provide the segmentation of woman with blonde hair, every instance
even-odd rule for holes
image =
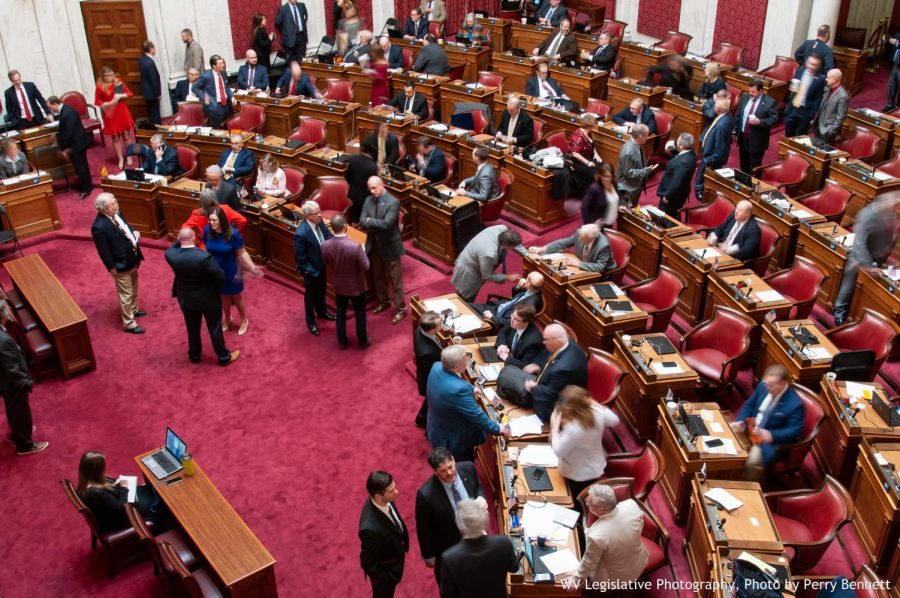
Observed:
[[[94,515],[101,531],[114,531],[126,528],[130,525],[123,507],[128,500],[127,481],[120,479],[114,479],[106,475],[106,458],[101,452],[87,451],[82,456],[79,463],[77,493]],[[134,506],[145,520],[152,521],[159,518],[164,508],[153,488],[147,485],[139,485],[137,488]]]
[[[718,62],[713,61],[708,61],[704,71],[704,81],[698,92],[698,98],[705,101],[714,97],[716,93],[727,88],[726,83],[720,74]]]
[[[125,163],[124,156],[126,144],[134,127],[134,122],[127,104],[123,101],[133,95],[122,80],[118,78],[111,67],[102,67],[95,91],[95,103],[103,113],[103,128],[102,133],[110,136],[118,159],[118,166],[121,171]],[[127,160],[128,166],[131,166],[132,159],[129,155]]]
[[[596,168],[602,161],[595,148],[591,133],[596,123],[595,117],[590,114],[584,114],[579,117],[578,126],[569,138],[569,149],[568,154],[572,161],[573,177],[571,195],[582,195],[593,180]]]
[[[255,189],[261,194],[273,197],[282,197],[287,194],[285,173],[272,154],[266,153],[260,161],[255,185]]]

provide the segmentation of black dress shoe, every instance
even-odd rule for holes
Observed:
[[[365,350],[366,349],[370,346],[372,345],[372,341],[371,337],[367,337],[364,342],[359,344],[358,348],[361,350]]]
[[[390,308],[391,304],[389,300],[376,306],[372,311],[373,314],[378,314]]]
[[[347,349],[349,345],[345,344],[338,344],[339,350],[343,351]]]
[[[329,321],[336,321],[336,315],[331,313],[326,312],[326,313],[327,314],[318,316],[318,318]]]
[[[134,313],[134,317],[142,317],[147,315],[147,312],[144,310],[139,310]]]
[[[139,326],[136,326],[132,328],[127,328],[123,330],[126,332],[132,334],[144,334],[146,330]]]
[[[315,336],[319,336],[320,335],[320,331],[318,327],[314,324],[310,325],[308,325],[308,328],[311,334]]]
[[[198,358],[189,357],[189,361],[192,363],[197,364],[201,362],[201,360],[202,359]]]

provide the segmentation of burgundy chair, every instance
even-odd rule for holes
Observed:
[[[430,121],[434,120],[434,101],[430,98],[426,98],[426,102],[428,107],[428,113],[426,121]]]
[[[780,188],[786,195],[795,196],[806,175],[810,164],[799,157],[796,153],[788,151],[784,159],[780,161],[757,167],[754,171],[754,176],[764,182]]]
[[[398,143],[398,152],[399,156],[397,161],[400,162],[405,158],[407,152],[406,147],[404,140],[405,140],[405,135],[397,133],[394,134],[397,139]]]
[[[900,178],[900,150],[896,150],[892,159],[881,163],[877,167],[877,169],[889,174],[895,178]]]
[[[874,156],[879,144],[879,138],[866,127],[858,125],[854,127],[850,136],[838,142],[832,143],[832,146],[839,150],[846,151],[851,157],[872,164]]]
[[[286,201],[298,205],[304,187],[306,172],[296,166],[284,165],[281,168],[285,174],[287,195],[285,196]]]
[[[164,561],[173,572],[173,576],[179,579],[185,592],[192,598],[222,598],[226,595],[218,586],[215,580],[215,574],[204,567],[192,572],[181,560],[176,550],[169,542],[163,541],[160,545],[160,552]]]
[[[80,92],[75,91],[71,91],[63,94],[60,99],[62,103],[73,108],[78,112],[84,129],[92,134],[96,130],[99,134],[102,146],[105,147],[105,138],[102,132],[102,125],[98,107],[88,103],[86,99]]]
[[[765,497],[775,526],[790,557],[790,568],[792,573],[808,570],[819,562],[833,540],[837,538],[841,528],[852,520],[855,512],[854,502],[845,488],[833,477],[826,475],[820,487],[814,490],[796,490],[766,493]]]
[[[631,300],[642,310],[650,315],[645,331],[649,333],[666,331],[679,301],[680,296],[685,289],[687,285],[681,276],[667,266],[661,265],[656,277],[643,280],[623,289]]]
[[[733,115],[735,114],[740,101],[740,97],[742,93],[740,89],[735,87],[731,85],[726,85],[726,89],[728,90],[730,98],[730,110]]]
[[[602,24],[599,31],[593,33],[598,34],[603,32],[607,32],[611,35],[611,40],[617,47],[624,35],[624,32],[628,25],[626,22],[609,19],[605,19]]]
[[[172,119],[169,124],[173,125],[204,126],[208,123],[206,117],[199,102],[183,102],[179,104],[179,111]]]
[[[611,454],[607,456],[607,464],[602,478],[632,478],[632,491],[635,498],[641,501],[647,501],[651,491],[663,476],[665,468],[665,460],[659,448],[651,441],[647,441],[642,451],[635,454],[631,453]]]
[[[843,218],[850,198],[850,192],[830,179],[826,179],[825,186],[820,191],[803,196],[794,198],[799,202],[824,217],[829,221],[834,223],[839,224]]]
[[[744,266],[753,269],[756,274],[761,277],[765,276],[772,258],[779,245],[785,237],[778,232],[770,225],[761,219],[755,218],[760,229],[759,257],[750,259],[744,261]]]
[[[735,209],[735,205],[720,193],[717,193],[713,201],[697,206],[682,209],[682,221],[696,232],[702,233],[715,228],[722,224]]]
[[[669,140],[674,120],[676,120],[678,116],[666,112],[657,107],[651,107],[657,126],[657,137],[655,141],[655,151],[650,160],[651,163],[667,162],[669,157],[665,150],[665,145]]]
[[[744,363],[745,357],[750,345],[749,340],[750,333],[757,325],[754,321],[735,310],[719,305],[715,305],[711,318],[698,324],[686,333],[679,341],[683,358],[699,375],[703,383],[730,387]]]
[[[442,22],[429,21],[429,33],[437,39],[443,39],[444,35],[444,28]]]
[[[589,31],[591,23],[591,18],[589,14],[582,12],[578,12],[570,19],[572,26],[572,30],[576,32],[583,33]]]
[[[175,147],[178,157],[179,163],[184,170],[182,174],[178,175],[174,180],[187,179],[195,179],[198,173],[199,157],[199,150],[193,146],[188,144],[180,144]]]
[[[799,471],[819,432],[821,425],[825,418],[824,411],[816,393],[801,385],[792,385],[804,406],[804,421],[800,439],[796,442],[779,447],[778,457],[771,470],[771,474],[777,476],[793,475]]]
[[[475,110],[468,113],[472,115],[473,121],[473,132],[477,135],[483,133],[487,127],[487,121],[483,113],[479,110]]]
[[[624,369],[618,359],[608,352],[593,347],[589,349],[588,378],[587,390],[593,399],[600,404],[612,409],[619,392],[621,381],[625,374]]]
[[[764,278],[765,282],[793,305],[787,319],[804,319],[809,317],[821,289],[822,285],[829,275],[823,272],[816,263],[809,259],[801,256],[796,256],[793,265],[789,268],[774,273]]]
[[[244,103],[240,112],[225,123],[225,128],[232,130],[251,131],[249,132],[260,133],[265,128],[266,118],[264,108],[256,104]]]
[[[491,71],[478,71],[478,83],[487,87],[497,87],[500,93],[502,93],[505,77]]]
[[[865,307],[861,318],[826,331],[825,336],[842,352],[847,351],[870,350],[875,352],[875,361],[873,365],[870,380],[874,379],[884,362],[892,352],[896,339],[900,331],[900,326],[880,313]]]
[[[514,179],[513,175],[506,168],[501,168],[498,177],[498,183],[500,190],[497,196],[479,204],[479,210],[480,222],[483,224],[494,221],[499,219],[506,201],[507,193]]]
[[[719,49],[715,52],[710,54],[705,58],[724,64],[737,67],[740,66],[743,60],[744,47],[724,41],[720,42]]]
[[[355,85],[353,81],[343,79],[329,78],[327,81],[327,88],[323,95],[324,99],[348,103],[354,101],[355,94],[354,89]]]
[[[618,285],[622,285],[626,269],[631,259],[631,250],[635,244],[631,238],[623,233],[609,229],[603,231],[607,237],[617,266],[612,270],[608,270],[603,273],[603,279],[614,282]]]
[[[446,175],[444,179],[438,183],[452,186],[456,176],[456,167],[457,159],[451,154],[448,151],[445,155]]]
[[[602,102],[600,99],[592,98],[588,98],[588,104],[587,111],[591,113],[596,114],[602,119],[605,120],[611,110],[611,106]]]
[[[348,196],[349,190],[349,186],[347,182],[343,177],[328,176],[318,178],[319,188],[310,196],[309,201],[314,201],[320,206],[322,213],[322,217],[327,219],[339,213],[343,214],[347,208],[352,204]]]
[[[298,127],[291,132],[287,138],[289,140],[300,140],[306,143],[311,143],[317,148],[324,146],[327,138],[326,133],[326,123],[321,120],[301,116]]]
[[[797,63],[793,58],[781,56],[776,56],[775,63],[771,66],[761,71],[760,74],[772,79],[780,81],[791,81],[797,68]]]
[[[461,64],[450,68],[448,76],[451,81],[459,80],[464,78],[467,65],[465,64]]]
[[[170,530],[154,536],[146,522],[131,503],[126,503],[124,507],[126,515],[134,530],[135,534],[140,542],[152,559],[155,577],[159,574],[160,569],[170,574],[174,572],[164,560],[160,552],[159,543],[165,541],[172,545],[187,568],[191,569],[197,566],[197,560],[181,533],[176,529]]]
[[[541,119],[537,118],[533,118],[533,137],[531,143],[526,147],[535,147],[540,144],[543,138],[543,130],[546,123]]]
[[[402,48],[403,58],[403,68],[406,72],[411,69],[414,63],[413,58],[413,51],[408,48]]]
[[[549,147],[556,147],[565,155],[569,153],[569,143],[565,131],[559,130],[550,134],[545,138],[546,146]]]
[[[665,49],[683,55],[687,52],[689,45],[693,37],[685,33],[674,31],[668,31],[664,39],[656,44],[655,47]]]

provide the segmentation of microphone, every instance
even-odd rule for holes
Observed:
[[[726,518],[722,518],[718,521],[717,526],[717,528],[721,531],[722,531],[724,527],[726,522]]]
[[[850,417],[855,419],[856,415],[861,411],[861,407],[857,407],[851,412]]]
[[[839,225],[835,224],[832,231],[832,236],[834,236],[837,234],[838,226]]]
[[[705,254],[707,250],[705,249],[703,249],[700,254],[700,258],[701,260],[705,259]]]

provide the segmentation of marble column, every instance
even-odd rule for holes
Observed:
[[[718,4],[717,0],[682,0],[679,26],[678,30],[693,36],[689,48],[690,53],[705,56],[713,51],[713,41]]]

